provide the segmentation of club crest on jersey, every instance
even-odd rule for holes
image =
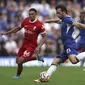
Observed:
[[[41,29],[44,29],[44,25],[43,24]]]
[[[36,28],[36,26],[34,26],[33,30],[37,29]]]
[[[25,25],[25,27],[28,27],[28,25]]]

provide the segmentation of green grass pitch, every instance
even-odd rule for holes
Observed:
[[[22,75],[21,79],[16,79],[18,80],[12,79],[12,77],[15,73],[16,71],[16,67],[0,67],[0,85],[85,85],[85,71],[83,71],[83,67],[58,67],[56,72],[52,75],[51,80],[50,82],[44,83],[34,83],[34,82],[33,80],[38,78],[39,77],[39,73],[45,70],[47,70],[48,67],[24,67],[22,74]]]

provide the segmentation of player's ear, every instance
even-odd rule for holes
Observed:
[[[37,11],[35,14],[37,15]]]

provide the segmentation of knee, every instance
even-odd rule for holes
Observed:
[[[71,55],[68,57],[72,64],[75,64],[79,62],[79,61],[76,57],[76,55]]]
[[[71,63],[74,64],[78,63],[78,61],[76,60],[72,60]]]
[[[52,65],[57,65],[61,63],[61,59],[59,58],[55,58],[52,63]]]
[[[19,60],[15,63],[20,64],[21,64],[23,63]]]
[[[24,58],[20,57],[21,58],[16,59],[16,63],[18,64],[22,64],[24,62]]]

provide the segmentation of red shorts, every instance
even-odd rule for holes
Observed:
[[[26,60],[28,60],[26,61],[32,60],[32,56],[34,52],[35,49],[29,46],[30,47],[26,47],[22,46],[19,50],[19,51],[17,55],[18,57],[22,57]]]

